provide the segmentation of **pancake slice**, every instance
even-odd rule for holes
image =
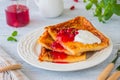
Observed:
[[[63,52],[67,54],[69,54],[69,52],[65,49],[58,43],[57,42],[57,46],[54,50],[54,47],[52,47],[53,45],[53,43],[55,43],[54,39],[52,39],[52,38],[49,34],[46,28],[46,31],[39,37],[38,42],[40,44],[44,47],[50,50],[56,51],[59,52]]]
[[[64,48],[65,49],[69,52],[69,55],[81,55],[79,54],[84,52],[91,51],[96,51],[101,50],[105,48],[109,45],[109,39],[98,30],[84,17],[78,16],[79,17],[75,17],[74,19],[69,20],[65,22],[60,23],[55,25],[49,26],[47,27],[48,31],[48,32],[52,38],[53,39],[56,41],[60,41],[59,42]],[[74,29],[79,30],[87,31],[91,33],[97,37],[102,41],[99,43],[86,44],[78,41],[67,41],[59,40],[58,36],[61,31],[66,29],[67,30],[67,29],[71,29],[70,28]],[[65,36],[64,35],[69,33],[66,32],[68,31],[65,32],[63,31],[64,33],[63,35],[63,36],[67,38],[67,35]]]
[[[81,61],[86,60],[86,53],[82,53],[84,54],[77,56],[79,55],[73,56],[74,55],[69,55],[68,56],[69,52],[63,48],[61,48],[59,47],[54,49],[50,46],[55,42],[49,34],[47,30],[39,37],[38,42],[41,46],[42,44],[42,46],[39,57],[39,61],[55,62],[60,63],[68,63]]]
[[[59,52],[55,52],[51,50],[47,49],[44,47],[42,47],[41,52],[39,56],[39,61],[45,61],[49,62],[62,63],[70,63],[82,61],[86,60],[86,53],[83,53],[79,56],[68,55],[64,53]]]

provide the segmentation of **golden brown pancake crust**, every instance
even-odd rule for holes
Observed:
[[[109,39],[94,27],[85,17],[84,17],[79,16],[75,18],[67,21],[65,22],[50,26],[47,27],[49,33],[54,40],[57,40],[57,34],[59,30],[64,29],[71,28],[75,28],[79,30],[85,30],[89,31],[99,38],[101,41],[101,43],[100,44],[96,43],[90,44],[84,44],[80,42],[63,42],[61,41],[60,43],[66,50],[70,52],[70,55],[76,55],[83,52],[91,51],[95,51],[100,50],[106,48],[109,44]]]
[[[95,51],[100,50],[106,48],[109,44],[109,39],[94,27],[86,18],[79,16],[65,22],[60,23],[55,25],[47,26],[45,29],[44,33],[39,37],[38,42],[42,45],[41,52],[39,58],[40,61],[57,62],[76,62],[84,60],[86,60],[86,52],[91,51]],[[84,44],[80,42],[74,42],[76,41],[72,42],[58,42],[65,48],[63,49],[57,49],[53,51],[63,52],[67,54],[67,57],[63,59],[59,58],[55,59],[51,56],[51,52],[54,50],[51,48],[51,44],[55,41],[57,40],[57,35],[58,31],[63,29],[67,29],[70,28],[74,28],[80,30],[86,30],[92,33],[96,36],[101,40],[101,43],[97,44],[99,43],[88,44]]]
[[[51,52],[52,50],[47,49],[44,47],[42,47],[41,52],[39,56],[39,60],[41,61],[54,62],[61,62],[70,63],[75,62],[82,61],[86,60],[86,53],[83,53],[83,54],[79,56],[67,55],[67,57],[63,59],[59,58],[55,59],[52,57]]]

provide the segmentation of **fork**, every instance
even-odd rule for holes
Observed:
[[[120,50],[118,50],[116,54],[116,57],[111,61],[112,62],[108,64],[105,68],[99,75],[97,79],[98,80],[106,80],[108,76],[114,67],[117,60],[120,55]]]

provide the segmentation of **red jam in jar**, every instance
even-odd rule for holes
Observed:
[[[74,41],[74,38],[78,33],[77,29],[73,28],[69,28],[67,29],[63,29],[59,31],[58,30],[57,39],[58,41],[69,42],[70,41]]]
[[[18,4],[20,5],[12,5],[8,6],[6,10],[5,9],[6,15],[7,24],[9,25],[17,28],[18,27],[22,27],[28,24],[29,22],[29,8],[28,10],[27,6],[23,5]]]

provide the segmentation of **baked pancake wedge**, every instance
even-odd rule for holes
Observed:
[[[69,54],[69,52],[60,45],[61,44],[57,43],[57,47],[58,45],[59,44],[59,47],[54,48],[53,49],[52,44],[55,43],[54,39],[52,39],[52,38],[48,32],[48,31],[49,30],[45,29],[44,33],[39,37],[38,42],[40,44],[44,47],[50,50],[53,50],[59,52],[63,52],[67,54]]]
[[[47,30],[47,28],[44,33],[39,37],[38,42],[38,43],[42,45],[42,46],[39,58],[40,61],[54,62],[67,63],[76,62],[86,60],[86,53],[82,53],[84,54],[77,56],[79,55],[73,56],[74,55],[69,55],[68,56],[69,52],[63,48],[59,48],[59,47],[54,49],[50,46],[55,42],[49,34]]]
[[[44,61],[51,62],[64,63],[71,63],[75,62],[82,61],[86,60],[86,53],[83,53],[79,56],[68,55],[60,52],[56,52],[45,48],[46,47],[42,47],[41,52],[39,56],[39,61]]]
[[[109,44],[109,39],[98,30],[84,17],[78,16],[79,17],[75,17],[74,19],[69,20],[65,22],[50,26],[47,27],[48,31],[48,32],[52,38],[56,41],[60,41],[59,42],[66,50],[70,52],[69,55],[77,55],[84,52],[91,51],[95,51],[100,50],[106,48]],[[65,34],[69,34],[67,32],[67,29],[71,29],[72,27],[73,31],[70,33],[73,34],[74,30],[79,30],[77,31],[81,30],[84,31],[89,32],[93,35],[97,37],[99,40],[100,38],[100,42],[98,43],[99,42],[89,43],[84,43],[80,41],[70,41],[68,40],[70,39],[66,39],[69,41],[64,40],[61,39],[64,39],[69,38],[67,36],[71,37],[70,36]],[[59,33],[60,35],[63,30],[63,36],[65,37],[58,37],[59,35]],[[92,37],[87,36],[89,37],[88,39]],[[72,35],[75,36],[77,35]]]
[[[43,34],[39,37],[38,42],[40,44],[46,48],[52,50],[51,45],[53,42],[54,41],[49,34],[47,30],[45,30]]]

